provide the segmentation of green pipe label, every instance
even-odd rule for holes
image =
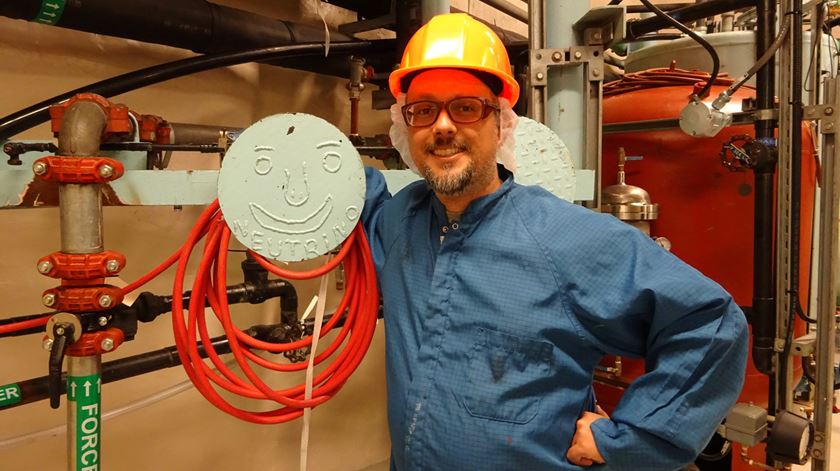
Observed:
[[[20,402],[22,400],[20,387],[16,384],[10,384],[6,385],[0,386],[0,407],[8,406]]]
[[[44,24],[51,25],[57,24],[61,17],[65,8],[66,0],[42,0],[41,6],[36,16],[32,21]]]
[[[98,471],[100,467],[100,433],[101,429],[100,408],[100,396],[101,382],[99,374],[85,376],[68,376],[67,384],[68,396],[70,402],[69,407],[75,407],[76,415],[76,441],[75,445],[76,453],[76,471]]]

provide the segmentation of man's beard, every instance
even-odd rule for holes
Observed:
[[[430,188],[437,194],[448,196],[459,196],[465,192],[472,182],[475,172],[475,166],[474,162],[471,158],[465,169],[459,172],[451,172],[451,164],[444,165],[441,174],[436,173],[426,164],[422,165],[420,169],[422,174]]]
[[[429,186],[436,194],[451,197],[461,196],[474,188],[480,188],[489,183],[496,176],[495,164],[486,170],[477,166],[475,156],[471,154],[471,148],[466,144],[455,139],[447,139],[437,138],[434,144],[426,145],[425,152],[430,155],[427,159],[434,159],[435,149],[454,147],[456,151],[464,154],[461,158],[468,159],[465,169],[458,171],[454,171],[450,163],[443,164],[439,171],[435,172],[427,161],[417,165],[419,170]]]

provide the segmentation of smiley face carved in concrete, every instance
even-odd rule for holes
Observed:
[[[364,171],[359,155],[346,136],[328,122],[314,116],[299,113],[270,116],[254,124],[243,132],[227,152],[219,176],[219,199],[222,212],[235,237],[245,246],[266,257],[289,262],[314,258],[329,252],[340,245],[352,231],[359,219],[364,201],[365,187]]]

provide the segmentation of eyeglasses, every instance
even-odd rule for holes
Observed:
[[[408,126],[417,127],[431,126],[437,120],[441,110],[445,108],[449,117],[453,122],[461,124],[470,124],[486,118],[491,112],[500,110],[498,106],[483,98],[473,97],[458,97],[445,102],[440,102],[428,100],[419,101],[407,104],[401,108],[402,114]]]

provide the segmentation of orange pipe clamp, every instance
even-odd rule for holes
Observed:
[[[124,166],[118,161],[110,158],[93,156],[85,157],[71,157],[49,156],[35,160],[32,167],[37,178],[47,181],[55,181],[61,183],[91,184],[96,183],[105,183],[121,177],[124,173]]]
[[[117,328],[111,328],[95,332],[82,334],[79,340],[67,347],[66,355],[78,357],[100,355],[114,350],[122,344],[125,338],[123,332]]]
[[[44,305],[58,311],[75,312],[86,312],[108,310],[122,302],[124,294],[120,288],[110,285],[86,286],[67,286],[63,285],[43,291],[42,300]]]
[[[38,260],[37,268],[40,273],[51,278],[59,278],[69,280],[80,280],[99,279],[116,275],[124,268],[126,261],[124,254],[114,251],[109,250],[98,253],[86,254],[72,254],[61,252],[55,252]]]
[[[82,93],[76,95],[65,102],[61,104],[52,106],[49,109],[51,120],[51,128],[53,133],[57,135],[60,131],[61,125],[65,112],[70,106],[79,101],[90,101],[99,105],[103,110],[107,117],[107,123],[102,135],[105,136],[115,134],[127,134],[131,133],[132,125],[129,115],[129,110],[127,106],[120,104],[113,104],[102,96],[90,93]]]

